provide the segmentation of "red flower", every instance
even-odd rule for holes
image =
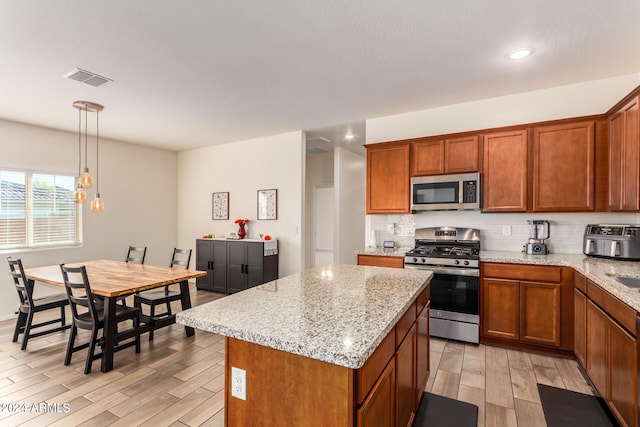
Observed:
[[[236,225],[237,224],[242,223],[248,223],[249,221],[249,219],[239,219],[235,220]]]

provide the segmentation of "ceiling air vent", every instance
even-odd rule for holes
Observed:
[[[103,86],[113,81],[113,80],[82,69],[76,68],[62,77],[85,83],[91,86],[98,87]]]
[[[327,139],[322,137],[315,137],[317,138],[307,139],[307,145],[325,144],[330,142],[331,141]]]

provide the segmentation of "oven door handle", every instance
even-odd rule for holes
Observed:
[[[438,274],[455,275],[464,276],[479,277],[479,270],[475,269],[460,269],[443,267],[431,266],[419,266],[409,265],[405,264],[404,268],[410,269],[431,270],[434,274]]]

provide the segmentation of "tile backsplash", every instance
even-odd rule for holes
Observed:
[[[586,225],[598,223],[607,224],[640,224],[640,215],[633,213],[616,214],[618,213],[570,214],[482,213],[475,211],[437,211],[435,212],[426,212],[410,215],[368,215],[366,225],[367,246],[370,242],[371,230],[376,230],[377,245],[382,245],[383,240],[392,240],[396,242],[396,246],[413,247],[415,229],[425,227],[449,226],[481,229],[482,250],[494,250],[521,251],[528,240],[528,225],[527,220],[542,219],[549,221],[550,237],[547,241],[550,253],[582,253],[583,234]],[[503,229],[505,225],[511,228],[511,236],[503,236]]]

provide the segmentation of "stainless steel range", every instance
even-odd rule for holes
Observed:
[[[406,268],[422,269],[434,271],[434,275],[431,281],[431,304],[430,335],[475,343],[479,343],[479,275],[480,231],[476,229],[445,227],[417,228],[415,234],[415,248],[405,254],[404,264]]]

